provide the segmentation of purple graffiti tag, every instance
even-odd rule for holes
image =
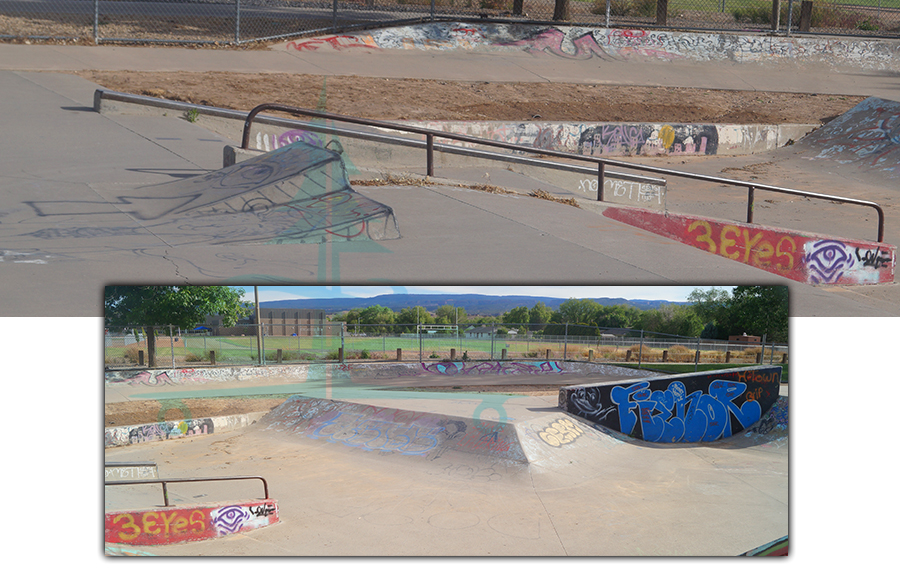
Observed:
[[[809,273],[809,280],[813,283],[837,283],[847,270],[851,270],[855,263],[853,254],[844,243],[832,240],[821,240],[814,242],[810,242],[804,246],[805,251],[803,260]]]
[[[210,514],[216,528],[219,536],[230,534],[240,531],[245,523],[251,518],[251,514],[243,507],[239,506],[228,506],[212,511]]]

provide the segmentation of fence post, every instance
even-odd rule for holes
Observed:
[[[434,177],[434,136],[431,134],[426,134],[426,173],[428,177]]]
[[[629,362],[631,358],[632,352],[632,350],[627,348],[625,358],[625,362]]]
[[[211,365],[216,365],[216,357],[215,350],[211,350],[209,351],[210,361]]]
[[[589,349],[588,354],[588,360],[589,362],[593,361],[593,356],[594,352],[593,349]]]
[[[549,360],[551,355],[551,351],[550,349],[546,349],[546,360]]]
[[[455,360],[456,358],[456,348],[451,348],[450,353],[450,358],[451,360]]]
[[[507,358],[507,349],[505,348],[504,347],[501,351],[501,360],[506,360]]]
[[[402,348],[397,348],[396,350],[397,358],[397,362],[402,361]]]
[[[564,345],[564,349],[563,360],[567,360],[567,354],[568,332],[568,322],[566,322],[565,327]]]
[[[804,32],[809,32],[811,22],[811,18],[813,3],[811,0],[803,0],[801,3],[801,7],[799,27],[799,31]]]
[[[174,340],[172,327],[173,326],[169,325],[169,330],[171,358],[172,367],[174,370],[175,366]]]
[[[277,350],[276,362],[280,365],[282,363],[283,353],[283,349],[279,348]]]
[[[518,16],[522,15],[523,9],[524,0],[513,0],[513,15],[517,15]]]
[[[668,350],[663,350],[662,358],[662,362],[664,363],[668,361]]]
[[[332,25],[332,30],[333,32],[337,30],[337,18],[338,4],[338,0],[333,0],[333,4]]]
[[[773,0],[772,7],[772,14],[771,18],[772,26],[772,31],[778,31],[780,27],[780,0]]]
[[[643,340],[644,332],[642,328],[641,332],[639,349],[638,360],[638,369],[641,369],[642,365],[642,358]]]
[[[236,9],[235,18],[235,43],[240,44],[240,0],[235,0]]]
[[[343,346],[339,348],[338,353],[338,358],[339,362],[343,364],[344,360],[344,348]]]
[[[698,366],[700,358],[700,337],[697,337],[696,349],[695,356],[695,373],[698,369]]]
[[[143,349],[138,351],[138,356],[139,366],[144,366],[144,353]]]
[[[94,0],[94,5],[93,28],[93,34],[94,44],[97,45],[98,44],[99,30],[99,0]]]
[[[656,25],[663,26],[667,25],[667,14],[668,0],[657,0],[656,21]]]

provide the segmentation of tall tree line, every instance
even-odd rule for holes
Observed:
[[[707,290],[695,289],[688,297],[688,304],[668,304],[656,309],[642,310],[629,305],[604,305],[588,299],[570,299],[562,303],[554,312],[540,301],[531,307],[519,306],[498,316],[469,316],[463,308],[445,304],[432,313],[420,306],[405,308],[397,312],[379,305],[353,310],[334,316],[332,320],[346,323],[351,332],[354,325],[370,325],[359,331],[374,334],[415,332],[417,324],[467,326],[489,324],[500,324],[516,328],[520,334],[528,332],[549,335],[576,334],[582,336],[600,335],[606,329],[638,329],[664,334],[725,340],[732,335],[746,334],[766,337],[768,341],[783,343],[788,342],[788,291],[786,286],[739,286],[730,290],[714,288]]]

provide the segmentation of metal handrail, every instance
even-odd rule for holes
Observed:
[[[659,174],[747,188],[748,192],[747,223],[753,223],[753,216],[755,205],[755,191],[760,190],[875,208],[878,215],[877,242],[883,242],[884,232],[884,212],[880,205],[874,202],[810,192],[707,175],[698,174],[645,165],[639,165],[627,162],[546,149],[538,149],[531,147],[459,134],[378,120],[361,118],[278,104],[264,103],[253,108],[247,116],[244,125],[241,148],[249,150],[250,131],[254,118],[263,110],[276,111],[378,128],[394,130],[426,136],[426,171],[428,176],[434,176],[434,137],[522,152],[593,163],[597,165],[598,187],[598,201],[603,201],[603,190],[606,165],[635,169]]]
[[[265,479],[260,476],[233,476],[231,477],[188,478],[173,478],[146,480],[128,481],[119,481],[105,482],[105,485],[126,485],[149,484],[161,484],[165,506],[170,506],[168,495],[167,483],[193,482],[214,481],[246,480],[251,479],[262,480],[265,499],[269,499],[268,485]]]

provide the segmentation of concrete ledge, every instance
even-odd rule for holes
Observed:
[[[896,261],[896,246],[880,242],[848,239],[737,222],[727,222],[699,216],[657,212],[633,208],[606,207],[601,210],[604,216],[724,257],[800,282],[816,285],[861,285],[894,282]]]
[[[227,432],[249,426],[264,416],[267,412],[255,412],[251,413],[216,417],[168,421],[137,425],[110,427],[105,429],[105,448],[117,447],[149,442],[160,441]]]
[[[110,512],[105,514],[105,543],[141,545],[161,545],[206,540],[261,528],[279,523],[278,507],[275,499],[208,505],[184,506]]]

